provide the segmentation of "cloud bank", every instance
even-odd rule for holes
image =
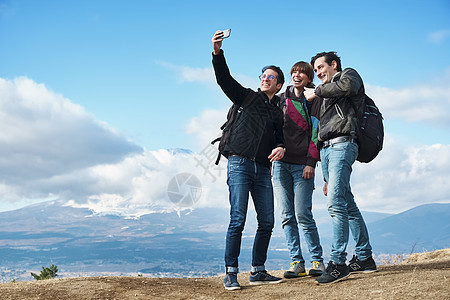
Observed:
[[[25,202],[22,200],[55,199],[66,201],[70,205],[89,208],[99,213],[110,213],[134,217],[150,212],[186,209],[172,202],[168,196],[168,184],[173,177],[180,173],[186,172],[195,173],[202,183],[202,197],[194,200],[196,205],[209,205],[207,200],[210,196],[218,200],[219,195],[226,195],[226,187],[217,180],[224,173],[217,169],[215,175],[207,169],[214,169],[202,154],[194,154],[189,151],[172,151],[166,150],[148,151],[135,144],[106,124],[97,120],[80,106],[26,77],[22,77],[12,80],[0,79],[0,158],[0,201],[4,203]],[[208,182],[215,183],[209,186]]]
[[[196,153],[179,149],[169,150],[149,151],[138,146],[107,125],[97,120],[80,106],[28,78],[23,77],[12,80],[0,79],[0,176],[0,202],[8,203],[25,199],[59,199],[72,206],[89,208],[98,213],[137,217],[151,212],[190,209],[201,207],[228,207],[226,179],[226,159],[222,158],[219,166],[213,165],[218,152],[209,142],[220,133],[218,129],[225,119],[226,111],[208,109],[200,113],[186,125],[186,132],[198,142],[200,151]],[[387,132],[385,146],[379,157],[369,164],[355,164],[352,180],[352,188],[361,209],[382,212],[399,212],[424,203],[449,202],[450,187],[446,183],[450,166],[450,145],[419,145],[408,147],[398,142]],[[390,90],[372,87],[373,91],[389,95],[382,103],[386,118],[399,116],[413,122],[427,121],[432,115],[423,115],[410,119],[409,114],[401,114],[403,107],[392,100],[421,105],[431,86],[425,87],[423,93],[411,93],[418,89]],[[445,93],[446,87],[434,88],[434,98],[426,98],[439,113],[448,111],[448,97]],[[325,207],[325,198],[321,194],[322,178],[319,165],[316,176],[315,206]],[[190,195],[192,202],[191,206],[181,206],[170,195]],[[179,181],[180,174],[190,174],[197,179],[201,186],[193,186],[188,182]],[[168,185],[175,180],[176,189]],[[444,120],[442,125],[450,125]]]
[[[36,83],[30,79],[24,77],[11,80],[0,79],[0,173],[3,189],[17,191],[13,193],[2,193],[0,197],[13,200],[24,197],[28,198],[45,197],[52,194],[76,189],[73,185],[71,177],[76,176],[88,168],[101,164],[116,163],[128,155],[141,152],[142,148],[126,139],[112,128],[97,120],[85,111],[82,107],[47,89],[44,85]]]

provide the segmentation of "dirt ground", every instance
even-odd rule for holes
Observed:
[[[137,299],[287,299],[439,299],[450,299],[450,248],[431,252],[411,255],[407,261],[395,264],[379,266],[379,272],[368,274],[352,274],[347,280],[324,286],[318,286],[314,284],[314,278],[310,277],[286,280],[279,284],[259,286],[250,286],[248,282],[249,273],[240,273],[238,277],[242,290],[228,291],[223,288],[223,276],[203,278],[156,278],[134,277],[95,277],[54,279],[41,281],[6,283],[0,284],[0,299],[56,299],[61,300],[72,299],[116,299],[120,300]],[[282,276],[283,271],[269,271],[276,276]]]

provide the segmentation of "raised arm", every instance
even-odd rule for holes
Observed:
[[[222,49],[223,33],[222,31],[216,31],[212,39],[213,49],[213,60],[212,60],[216,78],[216,80],[219,85],[228,98],[234,103],[238,105],[242,104],[251,91],[250,89],[245,88],[234,79],[231,75],[225,59],[224,54]]]

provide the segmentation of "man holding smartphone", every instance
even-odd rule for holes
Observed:
[[[282,128],[283,122],[283,114],[278,105],[280,98],[275,94],[282,88],[284,81],[284,75],[280,68],[273,66],[264,67],[262,71],[260,87],[257,91],[241,86],[231,75],[221,48],[224,35],[224,31],[217,31],[212,38],[213,50],[213,65],[217,82],[227,96],[239,109],[233,123],[230,128],[230,134],[224,149],[225,155],[228,159],[227,183],[229,188],[230,216],[230,221],[226,237],[225,257],[226,275],[224,279],[224,285],[227,290],[241,289],[237,280],[238,266],[238,259],[240,252],[242,233],[245,223],[248,205],[249,194],[251,194],[256,212],[258,224],[253,246],[251,275],[249,280],[251,285],[269,284],[280,283],[282,279],[268,274],[265,268],[265,261],[274,223],[274,201],[270,170],[272,162],[282,158],[285,151]]]

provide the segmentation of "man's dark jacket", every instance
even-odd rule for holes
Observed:
[[[256,92],[249,88],[245,88],[238,83],[231,75],[229,70],[222,49],[219,54],[214,55],[212,60],[217,82],[229,99],[236,105],[242,108],[236,117],[231,129],[230,138],[225,147],[226,156],[233,154],[243,156],[256,161],[270,168],[271,164],[268,158],[274,148],[279,147],[284,147],[282,125],[283,127],[283,114],[281,110],[278,106],[280,99],[275,95],[270,101],[265,93],[259,90]]]
[[[347,68],[333,76],[332,82],[323,84],[318,86],[315,91],[316,95],[324,99],[323,100],[320,112],[319,133],[318,137],[319,141],[324,141],[341,136],[350,136],[356,133],[357,120],[355,110],[359,110],[365,98],[365,91],[363,82],[360,76],[354,69]]]

